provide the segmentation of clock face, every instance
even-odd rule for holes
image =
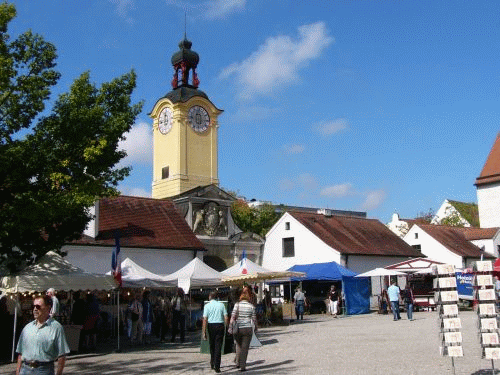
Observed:
[[[171,130],[172,126],[172,113],[170,109],[168,108],[164,108],[161,112],[159,116],[158,123],[158,128],[161,134],[166,134]]]
[[[190,125],[194,131],[199,132],[203,132],[207,130],[210,124],[210,117],[207,111],[203,107],[199,106],[194,106],[189,109],[188,114],[188,120]]]

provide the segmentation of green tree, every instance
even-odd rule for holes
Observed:
[[[7,31],[8,23],[16,16],[14,5],[2,3],[0,7],[0,230],[0,265],[13,269],[34,261],[49,250],[59,250],[65,242],[78,238],[91,218],[89,210],[97,198],[118,194],[117,184],[129,174],[130,168],[116,166],[126,153],[118,149],[118,143],[130,129],[142,108],[142,103],[131,104],[131,95],[136,83],[136,74],[132,71],[98,87],[90,82],[89,73],[83,73],[72,85],[68,93],[60,95],[49,113],[43,117],[44,105],[50,94],[50,88],[58,82],[59,74],[54,70],[56,55],[55,47],[30,31],[24,33],[10,43]]]
[[[243,199],[239,199],[232,203],[231,211],[233,219],[238,227],[245,232],[252,232],[264,237],[272,226],[278,221],[282,214],[276,212],[276,206],[269,204],[264,204],[258,207],[250,207]],[[285,210],[281,210],[282,213]]]

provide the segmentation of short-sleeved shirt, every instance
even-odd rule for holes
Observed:
[[[305,301],[305,296],[303,292],[299,291],[297,291],[294,296],[294,300],[297,301]]]
[[[70,349],[67,343],[63,327],[60,323],[50,318],[39,328],[35,320],[29,323],[25,326],[21,333],[17,347],[16,352],[22,355],[23,359],[30,361],[51,362],[62,356],[70,353]]]
[[[387,291],[389,298],[390,301],[399,301],[400,293],[400,288],[395,285],[391,285],[388,289]]]
[[[212,300],[204,306],[203,317],[206,318],[208,323],[224,323],[224,317],[227,316],[227,311],[225,305],[221,302],[216,300]]]

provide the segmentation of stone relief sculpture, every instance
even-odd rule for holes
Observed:
[[[193,210],[193,231],[195,234],[212,236],[227,236],[228,231],[227,222],[227,207],[221,206],[214,202],[208,202],[201,208]]]

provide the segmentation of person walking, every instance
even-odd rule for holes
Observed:
[[[393,281],[387,291],[391,305],[392,310],[394,319],[394,321],[401,320],[399,308],[400,294],[400,290],[395,281]]]
[[[240,371],[246,371],[246,364],[249,348],[253,333],[253,329],[257,330],[256,312],[255,307],[251,302],[251,298],[248,289],[244,289],[238,301],[234,307],[231,316],[231,322],[229,326],[232,327],[232,322],[236,322],[238,328],[238,332],[234,334],[234,337],[236,345],[236,355],[235,359],[236,367],[240,369]],[[229,334],[234,333],[230,331]]]
[[[68,345],[62,325],[49,316],[52,306],[52,298],[47,295],[39,297],[35,297],[33,303],[33,313],[35,320],[27,324],[21,332],[16,350],[19,355],[17,360],[16,375],[58,375],[62,375],[66,359],[66,355],[70,353],[70,349]],[[57,371],[56,373],[54,363],[57,359]]]
[[[293,302],[295,303],[295,310],[297,318],[297,320],[303,320],[305,305],[305,295],[300,288],[297,288],[293,298]]]
[[[50,313],[50,317],[52,318],[56,317],[59,313],[60,308],[60,304],[58,299],[55,294],[56,294],[56,292],[54,288],[49,288],[46,293],[52,300],[52,307]]]
[[[412,289],[409,284],[405,284],[407,285],[403,291],[403,301],[405,304],[408,320],[413,321],[414,296],[413,293]]]
[[[207,327],[209,336],[208,335],[210,349],[211,361],[210,360],[211,367],[216,373],[220,373],[221,353],[222,345],[225,332],[225,326],[227,326],[228,320],[227,310],[224,304],[218,300],[218,295],[217,291],[212,291],[209,296],[209,302],[204,306],[202,332],[202,338],[205,342],[207,339]]]
[[[338,310],[339,293],[334,285],[332,285],[328,294],[329,302],[329,313],[335,318],[337,318]]]
[[[183,343],[185,339],[185,324],[187,312],[187,307],[184,296],[185,296],[183,288],[177,288],[177,295],[173,297],[172,302],[172,311],[173,315],[172,320],[172,333],[171,342],[175,342],[176,335],[180,330],[180,342]]]

